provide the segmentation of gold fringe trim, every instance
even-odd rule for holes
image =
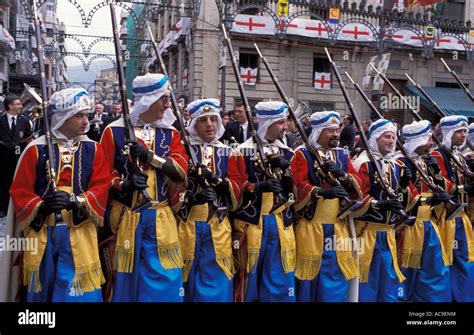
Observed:
[[[98,227],[103,227],[104,225],[104,218],[99,215],[93,209],[87,197],[85,195],[84,199],[85,197],[86,206],[83,208],[80,209],[85,210],[87,215],[94,224]]]
[[[118,245],[116,245],[115,248],[114,263],[114,267],[116,271],[126,273],[131,273],[133,272],[134,260],[134,248],[127,247]]]
[[[401,261],[401,267],[406,268],[412,268],[416,269],[421,268],[421,262],[422,252],[420,251],[415,251],[411,249],[408,250],[404,249],[402,250]]]
[[[82,295],[86,292],[91,292],[101,288],[101,285],[105,283],[105,279],[103,275],[100,262],[96,262],[85,267],[79,268],[75,270],[75,275],[73,280],[72,287],[74,289],[75,295]]]
[[[183,267],[183,261],[178,241],[169,245],[163,246],[158,245],[158,252],[162,266],[166,269],[181,268]]]
[[[341,256],[339,252],[337,255],[338,259],[338,263],[341,270],[346,280],[350,280],[355,278],[358,277],[358,273],[359,271],[356,260],[351,256],[353,255]]]
[[[27,286],[28,292],[32,292],[33,287],[34,285],[34,293],[39,293],[42,289],[39,276],[40,266],[38,265],[31,265],[23,264],[23,285]]]
[[[186,283],[188,280],[189,275],[194,259],[194,255],[184,255],[183,258],[184,264],[182,272],[183,283]]]
[[[314,257],[309,255],[305,255],[297,253],[296,257],[297,261],[295,271],[295,277],[300,280],[313,280],[319,272],[321,267],[322,261],[322,256],[318,256]]]
[[[248,273],[251,273],[258,261],[260,250],[260,248],[248,248],[248,262],[247,269]]]
[[[216,261],[218,265],[223,271],[228,279],[232,279],[235,272],[234,264],[232,255],[230,256],[224,256],[216,257]]]
[[[281,256],[283,268],[285,273],[287,273],[295,271],[296,261],[296,248],[294,247],[295,248],[282,249],[281,252]]]

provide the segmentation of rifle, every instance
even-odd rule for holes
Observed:
[[[114,8],[114,4],[111,2],[109,3],[112,22],[113,35],[114,45],[117,67],[120,91],[123,119],[125,130],[125,136],[126,142],[132,141],[136,141],[136,139],[133,127],[131,123],[126,92],[126,85],[121,52],[120,47],[118,29]],[[143,207],[150,203],[150,199],[145,189],[138,193],[137,202],[139,205],[135,210]],[[133,167],[135,171],[143,171],[142,167],[138,159],[136,161],[132,161]],[[129,156],[129,147],[127,144],[122,151],[123,156]]]
[[[356,113],[355,113],[353,104],[349,97],[345,86],[338,69],[335,63],[332,59],[327,48],[324,48],[340,87],[347,105],[352,116],[355,124],[360,134],[360,138],[365,146],[367,155],[374,168],[379,180],[380,185],[385,193],[389,199],[394,199],[399,198],[395,192],[388,183],[385,175],[377,161],[371,152],[369,144],[364,131]],[[414,221],[416,217],[408,216],[403,210],[399,210],[395,212],[401,219],[394,227],[402,227],[406,225],[411,225]]]
[[[266,179],[281,179],[284,173],[280,168],[273,170],[263,149],[263,141],[259,137],[253,123],[253,118],[252,118],[250,105],[248,101],[240,74],[234,54],[232,43],[227,34],[224,24],[221,24],[221,28],[231,61],[233,70],[239,91],[244,107],[249,129],[254,143],[255,143],[257,150],[257,156],[255,161],[257,166],[261,171]],[[275,201],[276,205],[272,208],[271,212],[275,211],[283,205],[294,203],[295,200],[290,196],[288,200],[281,194],[275,194]],[[285,173],[289,174],[288,169]]]
[[[324,163],[317,151],[310,143],[308,138],[291,106],[285,93],[271,67],[267,60],[262,54],[256,43],[253,44],[259,56],[262,60],[281,98],[288,106],[289,117],[291,118],[305,145],[310,154],[313,158],[315,163],[315,168],[323,179],[324,179],[332,186],[339,186],[342,184],[336,178],[323,172],[322,167]],[[341,208],[337,218],[342,219],[348,215],[353,210],[361,205],[361,201],[352,201],[347,197],[340,199]]]
[[[460,171],[468,177],[474,177],[474,173],[470,171],[468,167],[466,166],[465,162],[461,162],[452,152],[449,148],[448,148],[435,136],[433,136],[433,140],[438,146],[454,163]],[[414,119],[417,121],[423,120],[421,117],[412,105],[406,100],[392,83],[388,79],[384,74],[380,73],[380,71],[371,64],[369,64],[382,79],[390,88],[396,95],[400,100],[404,102],[412,114]],[[441,111],[443,114],[445,113]]]
[[[466,95],[468,96],[472,103],[473,101],[474,103],[474,97],[469,90],[461,80],[458,76],[456,72],[450,68],[443,58],[441,58],[441,60],[445,67],[448,71],[455,79]]]
[[[41,41],[41,28],[36,5],[36,0],[33,0],[34,17],[33,17],[35,28],[35,35],[38,53],[38,63],[40,79],[40,88],[42,97],[37,97],[40,101],[43,112],[43,119],[48,161],[46,163],[47,174],[48,178],[50,191],[57,191],[56,179],[57,175],[54,151],[54,146],[52,138],[50,120],[48,108],[48,97],[46,77],[45,73],[44,54],[44,48]],[[64,221],[60,212],[55,213],[56,222]]]
[[[215,185],[211,185],[208,181],[201,178],[203,166],[199,162],[197,158],[196,153],[193,149],[190,143],[188,134],[185,128],[181,115],[180,108],[170,82],[170,94],[172,107],[172,111],[177,120],[179,130],[183,144],[190,158],[191,169],[199,178],[201,187],[204,189],[221,183],[223,179],[219,178]],[[162,72],[165,76],[169,78],[165,63],[158,49],[158,45],[149,26],[147,26],[148,31],[150,36],[155,54],[159,61]],[[222,205],[216,200],[209,204],[209,211],[207,221],[208,223],[216,212],[223,212],[227,211],[227,205]]]
[[[423,169],[411,158],[401,142],[397,136],[397,142],[396,140],[397,147],[405,158],[415,169],[419,173],[420,177],[424,180],[426,184],[434,193],[440,191],[445,191],[440,185],[434,183],[433,177],[427,175]],[[381,112],[377,109],[369,98],[362,89],[351,77],[346,71],[345,74],[362,97],[373,113],[374,112],[379,118],[383,119],[384,118]],[[460,204],[451,200],[446,204],[447,210],[447,220],[454,218],[465,206],[465,204]]]

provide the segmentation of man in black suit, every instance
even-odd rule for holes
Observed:
[[[94,107],[93,113],[90,113],[89,117],[90,125],[90,129],[87,135],[89,138],[97,142],[100,142],[100,138],[102,133],[105,128],[105,123],[108,117],[104,112],[105,106],[101,103],[96,103]]]
[[[108,125],[122,117],[122,104],[119,102],[115,102],[112,107],[112,113],[105,117],[103,123],[103,129],[105,129]]]
[[[6,215],[9,202],[9,189],[13,179],[15,168],[21,153],[25,148],[27,144],[31,139],[27,139],[32,135],[30,120],[24,116],[20,115],[22,108],[21,102],[17,96],[11,95],[5,98],[4,103],[6,112],[0,116],[0,177],[0,217]]]
[[[233,113],[235,121],[229,121],[225,127],[225,131],[223,135],[220,140],[225,143],[231,144],[236,142],[240,144],[247,140],[251,136],[250,132],[248,128],[248,124],[247,119],[245,113],[245,106],[241,103],[237,103],[234,108]]]

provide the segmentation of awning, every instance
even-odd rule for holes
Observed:
[[[439,106],[447,115],[464,115],[468,117],[474,117],[474,105],[461,88],[449,88],[427,87],[422,87],[428,94]],[[431,111],[435,113],[434,109],[426,98],[412,85],[406,85],[404,91],[411,96],[420,96],[420,104],[427,108]],[[474,95],[474,90],[470,92]]]

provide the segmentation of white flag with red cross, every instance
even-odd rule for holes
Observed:
[[[246,85],[252,86],[256,85],[258,70],[257,68],[245,68],[241,67],[240,70],[240,76],[242,80],[242,82]]]
[[[316,89],[323,90],[330,90],[331,88],[331,73],[324,73],[315,72],[313,87]]]
[[[306,19],[300,19],[296,18],[288,24],[286,32],[287,34],[304,36],[309,37],[327,39],[328,37],[328,33],[331,29],[329,25],[325,25],[322,21],[318,20]]]
[[[360,23],[348,23],[341,28],[337,37],[338,40],[342,40],[360,42],[366,42],[375,41],[375,37],[373,33],[368,26]]]
[[[276,25],[275,27],[275,22],[272,17],[266,16],[247,15],[243,14],[238,14],[233,23],[231,31],[241,33],[255,34],[262,35],[275,35]]]

